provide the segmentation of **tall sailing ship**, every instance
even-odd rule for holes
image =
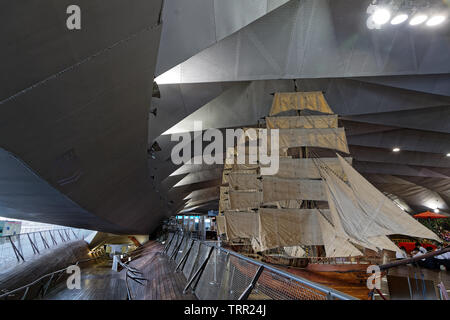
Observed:
[[[366,272],[368,265],[394,254],[399,249],[388,236],[399,235],[441,241],[438,236],[421,224],[371,184],[353,168],[344,128],[339,126],[338,116],[334,114],[321,92],[295,92],[291,93],[276,93],[269,115],[258,129],[279,130],[279,171],[273,175],[262,175],[261,170],[264,166],[257,161],[252,163],[247,158],[245,164],[235,164],[239,151],[238,147],[227,150],[227,162],[224,167],[217,221],[219,231],[225,244],[240,252],[259,258],[266,262],[288,267],[288,271],[295,273],[296,268],[361,282],[367,278]],[[250,154],[247,144],[259,136],[244,135],[239,143],[246,145],[246,155]],[[245,128],[244,132],[251,131]]]

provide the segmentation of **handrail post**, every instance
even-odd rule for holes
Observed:
[[[31,234],[27,233],[27,236],[30,243],[33,251],[35,255],[37,252],[37,254],[41,254],[40,253],[37,247],[33,242],[31,239],[30,235]]]
[[[8,236],[9,239],[12,246],[14,252],[19,263],[21,258],[22,261],[26,261],[25,260],[22,254],[15,245],[11,237],[12,236]]]
[[[238,300],[247,300],[254,288],[259,278],[264,270],[264,266],[262,264],[258,269],[254,277],[249,285],[246,289],[241,295]]]
[[[69,241],[71,240],[69,234],[65,228],[63,231]]]
[[[206,266],[209,260],[211,255],[215,248],[213,247],[211,247],[207,257],[200,267],[196,272],[189,282],[187,284],[183,291],[185,294],[194,281],[195,279],[195,283],[192,288],[192,291],[196,291],[195,290]]]
[[[182,244],[185,237],[185,236],[184,234],[180,241],[175,251],[173,252],[171,257],[169,258],[175,261],[178,254]]]
[[[30,287],[28,286],[25,291],[23,296],[22,296],[21,300],[25,300],[26,297],[28,293]]]
[[[54,245],[58,245],[58,244],[55,239],[52,233],[51,234],[51,230],[48,230],[48,232],[52,240],[53,244]]]
[[[41,239],[44,245],[44,248],[49,249],[49,246],[47,242],[44,237],[43,238],[42,232],[39,232]]]
[[[183,271],[185,264],[187,260],[188,255],[189,255],[194,243],[194,240],[191,240],[191,243],[188,250],[187,251],[180,261],[175,270],[176,273],[182,264],[181,272],[182,271]]]
[[[163,253],[164,253],[168,252],[168,248],[169,249],[172,242],[175,236],[175,233],[171,234],[173,235],[169,242],[167,244],[163,251]]]
[[[66,242],[65,238],[63,237],[60,231],[61,230],[56,230],[58,234],[59,234],[62,241],[65,242]]]

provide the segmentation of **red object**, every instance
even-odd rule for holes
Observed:
[[[415,247],[416,243],[414,242],[398,242],[397,244],[400,248],[405,250],[408,254],[409,253],[416,248]],[[427,243],[421,243],[421,246],[425,248],[426,249],[430,246],[433,250],[437,248],[435,245]]]
[[[422,213],[414,215],[415,218],[428,218],[433,219],[444,218],[448,218],[447,216],[443,215],[428,211]]]

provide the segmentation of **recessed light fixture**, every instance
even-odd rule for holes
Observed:
[[[447,18],[443,15],[434,15],[436,16],[432,16],[427,22],[426,25],[429,26],[435,26],[443,23],[446,19]]]
[[[403,12],[403,14],[399,14],[394,17],[391,21],[390,23],[393,25],[397,25],[402,23],[405,22],[408,18],[409,17],[408,14],[404,14]]]
[[[410,21],[409,25],[414,26],[419,25],[426,21],[428,18],[428,16],[424,14],[416,14]]]
[[[394,147],[396,148],[393,148],[393,152],[399,152],[402,150],[398,147]]]
[[[385,8],[379,8],[373,13],[372,18],[376,25],[382,25],[386,23],[390,20],[391,16],[391,14],[389,10]]]

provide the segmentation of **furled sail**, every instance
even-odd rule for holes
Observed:
[[[270,113],[270,117],[271,116],[284,112],[292,110],[309,110],[316,111],[327,114],[333,114],[333,112],[329,106],[322,92],[293,92],[291,93],[275,93],[274,99]]]
[[[306,200],[327,201],[327,197],[324,189],[322,180],[317,180],[287,179],[270,176],[264,176],[262,180],[263,188],[263,203],[284,200],[296,199],[299,200]]]
[[[291,257],[295,257],[300,258],[304,257],[306,252],[305,252],[301,246],[292,246],[288,247],[285,247],[283,248],[287,255],[288,255]]]
[[[268,129],[291,129],[289,128],[298,129],[308,129],[331,128],[338,128],[338,115],[320,115],[318,116],[303,116],[281,117],[266,117],[266,124]]]

